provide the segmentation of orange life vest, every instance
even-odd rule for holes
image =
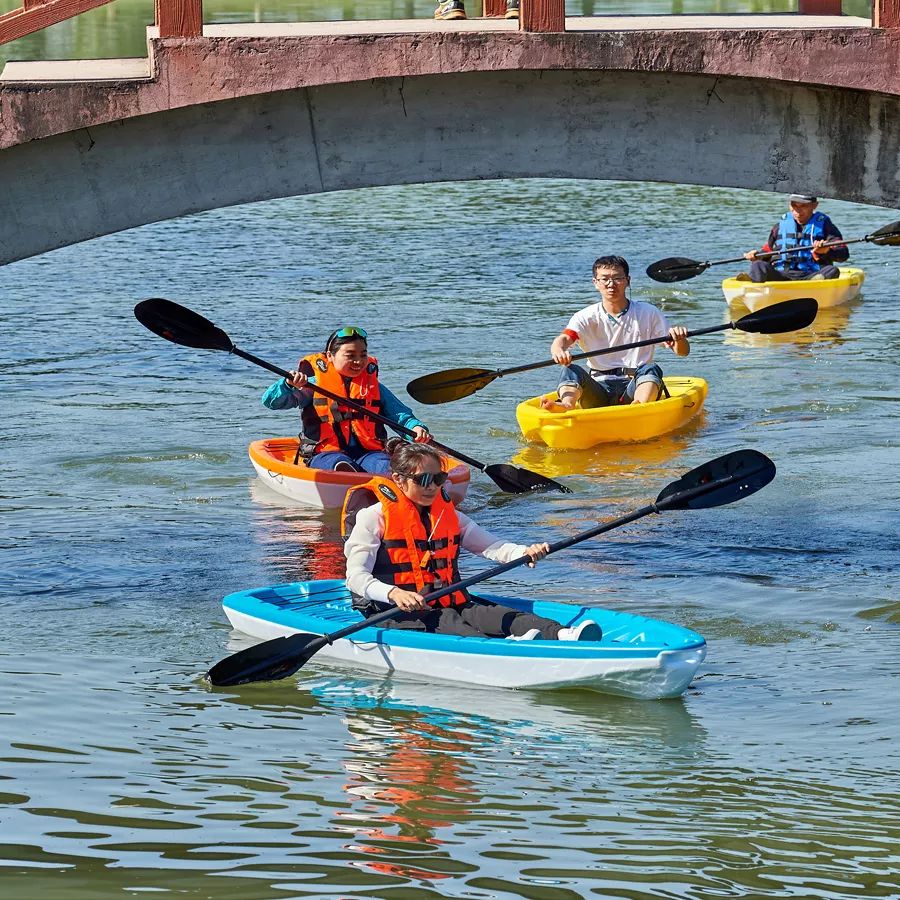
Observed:
[[[459,580],[458,561],[460,545],[460,529],[458,515],[443,486],[428,512],[428,530],[418,507],[406,497],[392,479],[374,476],[370,481],[348,490],[342,514],[342,536],[346,539],[352,530],[358,510],[381,502],[385,523],[385,528],[372,573],[380,581],[423,594],[435,591]],[[465,591],[456,591],[428,603],[433,607],[462,606],[470,600]]]
[[[365,450],[383,450],[387,436],[385,427],[371,418],[328,397],[314,392],[313,402],[302,411],[303,439],[302,453],[307,456],[329,451],[346,452],[353,434]],[[316,384],[332,393],[348,397],[372,412],[380,414],[382,409],[377,360],[370,355],[366,369],[359,377],[349,380],[349,394],[347,379],[341,376],[322,352],[305,356],[300,364],[301,370],[314,375]]]

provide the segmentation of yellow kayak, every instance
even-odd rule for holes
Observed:
[[[682,427],[701,411],[708,391],[705,379],[688,377],[665,377],[664,382],[671,396],[653,403],[621,405],[588,409],[579,408],[565,412],[553,412],[540,409],[541,397],[535,397],[518,404],[515,416],[525,438],[558,449],[582,450],[604,443],[647,440]],[[544,395],[550,399],[556,399],[556,393]]]
[[[620,477],[624,474],[631,476],[643,469],[654,469],[671,464],[672,460],[685,452],[693,437],[692,428],[669,433],[648,441],[638,443],[630,442],[603,445],[582,450],[554,450],[543,444],[531,443],[523,445],[510,459],[512,464],[554,479],[572,476],[588,476],[601,478]],[[701,420],[699,416],[691,421],[695,424]]]
[[[722,288],[727,302],[743,304],[752,312],[783,301],[805,297],[811,297],[817,301],[820,309],[838,306],[851,300],[859,294],[865,275],[863,269],[839,267],[840,277],[833,279],[766,282],[757,283],[732,277],[723,280]]]

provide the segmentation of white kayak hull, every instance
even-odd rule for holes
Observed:
[[[511,598],[489,597],[496,602],[517,606],[568,624],[592,617],[604,630],[604,639],[598,642],[524,641],[432,635],[396,629],[368,628],[324,647],[316,656],[343,665],[373,671],[485,687],[530,689],[585,688],[638,699],[660,699],[680,696],[690,684],[706,654],[706,643],[700,635],[675,625],[626,613],[552,603],[531,603]],[[264,641],[302,631],[319,634],[334,632],[360,618],[349,606],[349,596],[341,580],[277,586],[229,595],[222,603],[233,628]],[[331,584],[333,593],[323,600],[310,597]]]

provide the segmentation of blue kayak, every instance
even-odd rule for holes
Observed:
[[[483,598],[555,620],[567,628],[591,618],[601,626],[604,635],[600,641],[511,641],[495,638],[461,637],[376,627],[366,628],[323,648],[318,655],[341,664],[430,680],[441,680],[480,686],[535,689],[583,688],[640,699],[660,699],[680,696],[690,684],[706,654],[706,640],[697,633],[677,625],[624,612],[563,604],[478,594]],[[360,621],[360,614],[352,608],[350,595],[343,580],[323,580],[270,586],[226,595],[222,604],[233,628],[262,640],[303,632],[323,635]]]

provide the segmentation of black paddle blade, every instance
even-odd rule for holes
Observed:
[[[652,264],[647,268],[646,273],[653,280],[663,283],[673,283],[689,279],[700,274],[709,267],[709,263],[700,262],[687,258],[673,257],[660,260]]]
[[[556,481],[526,469],[517,467],[507,464],[493,464],[485,467],[484,472],[489,477],[505,492],[513,494],[520,494],[543,490],[554,490],[563,493],[572,493],[571,489]]]
[[[289,636],[272,639],[237,652],[214,665],[207,673],[206,678],[212,686],[231,686],[254,682],[283,679],[293,674],[327,643],[322,636],[305,633],[300,633]]]
[[[774,463],[761,452],[744,448],[708,462],[690,471],[676,481],[666,486],[657,497],[656,506],[667,509],[700,509],[717,507],[731,503],[753,494],[771,482],[777,472]]]
[[[900,245],[900,221],[884,226],[876,231],[866,239],[879,246],[896,246]]]
[[[735,328],[751,333],[768,334],[784,333],[804,328],[811,324],[817,315],[818,303],[814,298],[797,298],[768,306],[747,315],[733,323]]]
[[[409,382],[406,387],[407,392],[413,399],[424,404],[439,404],[451,402],[469,396],[485,387],[498,377],[496,372],[477,368],[458,368],[434,373],[420,377]]]
[[[201,315],[177,303],[161,298],[153,298],[138,303],[134,309],[135,316],[140,323],[159,336],[176,344],[196,348],[231,352],[234,346],[227,334]]]

